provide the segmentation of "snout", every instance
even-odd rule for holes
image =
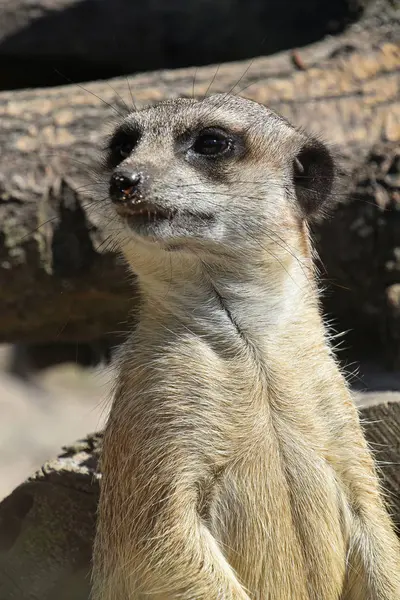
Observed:
[[[148,223],[172,218],[174,211],[166,210],[153,202],[149,198],[149,176],[144,174],[144,171],[138,170],[117,169],[112,175],[110,179],[109,194],[112,201],[118,214],[125,219],[128,219],[128,223],[132,226],[142,226]]]
[[[144,177],[142,173],[140,172],[125,170],[118,170],[113,173],[110,180],[109,194],[113,203],[119,206],[123,206],[127,208],[131,205],[139,203],[143,200],[143,185]]]

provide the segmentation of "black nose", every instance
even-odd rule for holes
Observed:
[[[133,198],[138,194],[142,177],[140,173],[125,171],[118,171],[113,174],[110,181],[110,188],[109,190],[112,201],[117,203],[124,202]]]

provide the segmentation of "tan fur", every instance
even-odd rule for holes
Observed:
[[[142,298],[138,325],[121,352],[113,406],[105,432],[102,461],[103,475],[94,553],[93,592],[94,600],[219,600],[400,600],[400,546],[382,501],[371,455],[367,448],[350,392],[331,352],[320,314],[307,228],[295,203],[290,164],[307,137],[266,109],[243,99],[215,96],[201,102],[177,101],[140,111],[127,118],[139,122],[147,134],[126,162],[129,167],[147,170],[153,176],[145,197],[164,206],[199,206],[217,211],[217,223],[213,230],[201,229],[187,235],[143,237],[134,233],[108,203],[103,209],[111,231],[138,279]],[[222,178],[204,177],[173,148],[172,140],[182,131],[200,123],[246,132],[247,154],[227,164]]]

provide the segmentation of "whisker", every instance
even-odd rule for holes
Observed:
[[[221,62],[217,67],[217,68],[214,74],[208,87],[207,88],[203,98],[203,100],[207,97],[208,93],[210,90],[216,78],[221,66]]]
[[[132,105],[135,111],[137,112],[138,110],[133,98],[133,95],[131,86],[130,81],[128,76],[126,76],[126,80],[127,80],[128,87],[130,94]]]
[[[196,78],[198,70],[198,66],[196,66],[195,69],[192,85],[192,97],[194,100],[195,96],[195,86]]]
[[[130,113],[129,108],[125,101],[119,92],[113,87],[111,85],[109,82],[106,82],[107,84],[111,89],[120,99],[124,105],[126,109],[127,113]]]
[[[58,215],[56,215],[40,223],[37,227],[30,230],[27,234],[22,237],[21,237],[19,241],[22,242],[33,234],[39,231],[39,229],[49,223],[58,219]]]
[[[122,118],[124,118],[124,115],[117,110],[117,108],[90,90],[86,88],[80,84],[75,82],[63,74],[58,70],[54,69],[57,74],[58,74],[67,81],[71,84],[75,85],[87,93],[88,93],[95,97],[106,105],[114,111]]]

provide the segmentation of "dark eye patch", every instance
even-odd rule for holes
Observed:
[[[130,128],[122,128],[115,132],[108,144],[106,149],[107,151],[107,163],[111,168],[115,168],[120,163],[128,157],[134,150],[140,140],[141,136],[139,129],[128,127]]]
[[[229,166],[232,160],[239,160],[246,155],[246,132],[228,130],[221,126],[216,125],[207,127],[189,128],[177,134],[175,149],[178,156],[183,154],[185,161],[195,169],[209,179],[215,181],[225,181],[229,175]]]

